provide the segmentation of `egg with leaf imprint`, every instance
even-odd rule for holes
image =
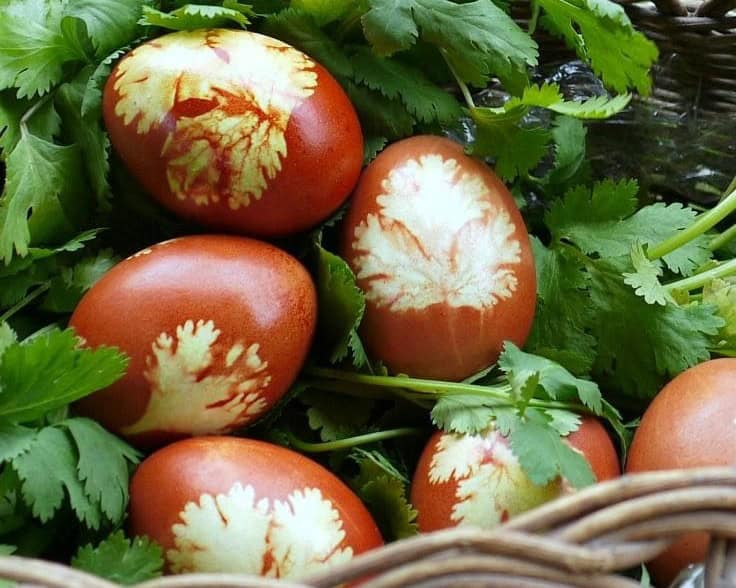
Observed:
[[[296,578],[350,561],[354,556],[384,544],[378,529],[366,508],[352,491],[333,474],[312,460],[285,448],[259,441],[227,437],[204,437],[176,442],[154,453],[139,466],[131,482],[130,495],[130,529],[133,534],[147,536],[163,547],[168,573],[202,572],[259,575],[275,578]]]
[[[490,529],[517,515],[574,490],[567,481],[558,477],[543,486],[534,484],[522,467],[512,450],[509,440],[493,426],[475,435],[437,431],[429,440],[420,458],[412,483],[411,500],[418,512],[417,522],[421,533],[457,526],[467,526]],[[607,432],[598,420],[592,417],[584,417],[578,430],[565,437],[565,441],[588,461],[597,482],[620,476],[620,466],[615,448]]]
[[[360,332],[370,354],[384,362],[392,371],[418,377],[460,380],[492,364],[498,357],[506,339],[522,346],[531,328],[536,300],[536,278],[529,238],[522,218],[508,189],[484,163],[466,155],[459,144],[442,137],[417,136],[394,143],[380,154],[363,172],[345,220],[341,251],[355,273],[358,286],[365,292],[367,306]]]
[[[114,68],[104,88],[103,115],[113,146],[132,173],[158,201],[178,215],[208,227],[257,236],[283,236],[307,229],[328,217],[347,198],[359,175],[363,156],[362,134],[355,110],[343,90],[327,70],[305,54],[277,39],[246,31],[213,29],[175,32],[147,41],[124,56]]]
[[[152,246],[119,263],[88,291],[72,314],[71,325],[90,347],[105,345],[118,347],[131,358],[127,374],[113,385],[77,402],[76,410],[141,446],[156,445],[187,436],[227,433],[244,427],[263,417],[290,387],[306,358],[316,324],[316,292],[309,273],[296,259],[272,245],[244,237],[203,235],[184,237]]]

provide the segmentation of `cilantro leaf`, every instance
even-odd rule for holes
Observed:
[[[736,348],[736,285],[731,281],[720,279],[714,279],[703,287],[702,294],[702,300],[704,304],[710,305],[716,308],[719,316],[724,320],[724,324],[719,332],[719,336],[729,347]]]
[[[127,539],[122,531],[116,531],[95,547],[90,544],[79,548],[71,562],[71,566],[106,579],[118,584],[129,585],[136,584],[162,576],[164,562],[162,548],[145,537],[136,537],[131,540]]]
[[[577,378],[560,365],[548,359],[523,352],[511,342],[507,341],[498,361],[499,367],[506,375],[517,397],[547,397],[553,400],[579,400],[594,413],[598,415],[602,414],[602,400],[598,385],[594,382]],[[546,394],[542,395],[537,393],[539,388]],[[530,385],[533,389],[529,390]]]
[[[594,311],[588,292],[589,277],[585,269],[585,264],[568,249],[546,249],[536,237],[531,237],[537,275],[537,288],[538,304],[531,332],[525,347],[532,353],[546,357],[557,362],[575,374],[589,374],[596,356],[596,339],[588,332],[595,318]]]
[[[3,17],[0,21],[0,89],[17,88],[17,98],[30,97],[45,94],[62,79],[64,63],[75,61],[80,58],[63,34],[62,23],[64,3],[59,0],[11,0],[3,7]]]
[[[107,178],[109,171],[109,164],[110,140],[100,121],[99,111],[93,111],[85,118],[82,114],[82,107],[90,76],[94,73],[91,67],[81,71],[75,79],[62,85],[59,89],[57,97],[60,112],[64,118],[64,128],[69,137],[80,150],[83,156],[83,162],[90,185],[101,209],[109,209],[108,199],[110,190]]]
[[[631,95],[623,94],[609,98],[605,96],[594,97],[584,101],[566,101],[558,84],[545,83],[541,85],[531,85],[525,88],[521,96],[513,96],[502,106],[497,108],[485,107],[479,107],[472,110],[483,112],[486,116],[490,113],[497,115],[506,114],[516,114],[519,118],[528,111],[529,107],[542,107],[557,113],[583,119],[600,119],[607,118],[622,111],[630,103]]]
[[[662,285],[660,281],[662,274],[662,265],[660,260],[649,260],[641,244],[637,242],[632,246],[631,259],[635,271],[631,272],[623,273],[625,283],[633,288],[637,295],[643,297],[648,304],[658,304],[664,306],[668,302],[674,302],[670,294]]]
[[[263,32],[289,43],[312,57],[325,67],[342,82],[353,76],[353,67],[351,61],[340,46],[327,33],[321,29],[313,16],[305,11],[292,8],[268,16],[263,27]]]
[[[585,159],[586,145],[586,128],[581,120],[568,116],[559,116],[553,121],[552,136],[555,147],[555,155],[553,168],[544,179],[545,189],[551,193],[556,194],[570,186],[581,183],[586,180],[589,173],[589,166]]]
[[[406,538],[418,534],[418,528],[416,522],[417,512],[407,499],[407,482],[396,469],[391,466],[384,457],[376,452],[370,452],[362,450],[355,450],[352,457],[358,464],[360,469],[358,474],[352,482],[354,488],[360,497],[367,505],[374,517],[385,538],[390,541]]]
[[[410,48],[419,38],[443,49],[446,58],[463,81],[482,87],[492,75],[497,75],[503,79],[525,74],[526,65],[536,65],[537,57],[537,45],[502,9],[489,0],[480,0],[459,4],[446,0],[369,0],[370,9],[362,18],[364,34],[378,55],[386,56]]]
[[[712,339],[724,324],[713,306],[698,304],[682,306],[670,303],[663,306],[648,304],[623,282],[621,267],[610,261],[599,260],[589,268],[592,281],[590,295],[597,316],[592,331],[598,342],[598,354],[595,366],[596,374],[608,376],[612,385],[625,395],[652,398],[661,387],[665,377],[673,377],[688,368],[709,358]]]
[[[103,514],[111,521],[118,521],[123,519],[128,501],[128,463],[138,463],[140,455],[128,445],[109,433],[94,421],[83,418],[67,419],[61,423],[70,433],[77,448],[78,458],[77,470],[79,480],[84,483],[84,492],[94,503],[98,503]]]
[[[153,26],[178,31],[185,31],[206,28],[214,28],[230,26],[234,23],[245,28],[249,22],[249,16],[254,15],[246,5],[239,4],[239,9],[223,6],[192,4],[187,4],[170,12],[163,12],[149,6],[143,6],[143,14],[138,24],[146,26]]]
[[[291,0],[291,6],[296,9],[300,10],[311,15],[321,27],[324,25],[339,19],[346,15],[355,4],[354,0]]]
[[[299,400],[309,407],[306,412],[310,428],[318,432],[322,441],[328,442],[364,433],[365,427],[369,421],[374,404],[373,400],[354,397],[336,395],[332,393],[308,390],[299,395]]]
[[[2,358],[2,356],[6,349],[17,341],[17,337],[15,333],[7,322],[0,322],[0,361]]]
[[[388,141],[385,137],[375,136],[367,136],[364,141],[364,165],[366,165],[375,159],[380,152],[386,147]]]
[[[417,121],[428,123],[436,122],[446,124],[457,120],[462,113],[460,105],[454,97],[428,80],[418,69],[395,60],[377,56],[367,48],[357,48],[351,57],[355,80],[381,93],[389,99],[399,99]]]
[[[50,331],[32,339],[10,345],[0,359],[0,418],[8,422],[27,422],[44,416],[47,412],[64,406],[111,384],[124,374],[127,363],[126,358],[114,348],[78,349],[78,340],[71,329],[61,331]]]
[[[555,239],[571,241],[587,254],[597,254],[605,258],[612,258],[628,255],[637,241],[649,246],[659,243],[692,224],[697,214],[694,210],[679,203],[668,204],[658,203],[644,207],[635,212],[637,185],[635,181],[622,181],[618,183],[607,180],[594,185],[591,193],[581,186],[570,191],[562,199],[554,203],[545,220]],[[663,257],[663,261],[673,272],[689,275],[711,257],[707,237],[701,236]]]
[[[658,58],[657,46],[634,28],[621,5],[609,0],[568,0],[561,2],[554,0],[534,0],[545,12],[539,22],[549,31],[561,37],[576,50],[579,56],[590,63],[595,71],[608,86],[621,93],[632,87],[645,96],[650,92],[652,83],[648,70]]]
[[[101,512],[98,504],[92,503],[85,494],[82,482],[78,479],[75,449],[70,438],[60,429],[53,427],[47,427],[40,430],[36,435],[27,451],[14,459],[12,463],[22,482],[22,492],[25,502],[31,507],[33,515],[46,523],[62,505],[64,499],[67,495],[72,508],[81,521],[91,528],[99,528],[101,521]]]
[[[74,310],[84,293],[88,290],[119,261],[113,255],[111,250],[103,250],[92,256],[84,258],[73,265],[61,267],[61,273],[49,281],[49,291],[45,296],[41,305],[43,310],[59,313],[69,313]]]
[[[533,483],[539,485],[545,485],[560,475],[576,488],[581,488],[595,482],[595,478],[589,463],[581,453],[573,449],[563,441],[555,430],[548,426],[543,416],[531,409],[527,414],[527,418],[518,422],[511,431],[510,439],[512,451]]]
[[[35,136],[26,131],[22,131],[20,140],[7,159],[5,191],[0,202],[0,256],[7,262],[12,258],[14,249],[21,255],[26,255],[31,238],[27,216],[38,207],[56,200],[63,190],[74,190],[74,171],[80,169],[81,163],[78,148],[70,146],[59,146]]]
[[[432,422],[440,429],[463,434],[477,434],[487,429],[490,423],[498,416],[502,409],[499,400],[476,394],[453,394],[441,397],[432,408],[431,415]],[[507,404],[504,408],[509,408]]]
[[[345,82],[344,88],[358,113],[364,130],[369,134],[395,139],[410,135],[414,127],[414,120],[401,101],[389,99],[378,92],[352,82]]]
[[[9,154],[14,149],[21,137],[21,129],[20,125],[22,117],[35,105],[29,100],[16,98],[10,91],[0,92],[0,151]],[[61,119],[55,108],[53,101],[49,100],[37,106],[33,114],[27,121],[27,127],[30,133],[45,140],[50,141],[59,134],[61,127]]]
[[[320,310],[319,315],[319,328],[330,351],[330,360],[334,363],[345,359],[352,347],[365,310],[365,297],[356,285],[354,273],[342,258],[317,245],[318,261],[317,286]],[[356,362],[356,367],[362,367],[363,363]],[[354,355],[355,360],[363,358]]]
[[[84,22],[88,33],[95,50],[95,55],[99,58],[128,43],[138,36],[138,29],[137,22],[141,15],[141,11],[147,0],[74,0],[65,5],[64,15],[78,18]]]
[[[13,460],[30,449],[36,434],[34,429],[10,423],[0,423],[0,462],[5,462]]]

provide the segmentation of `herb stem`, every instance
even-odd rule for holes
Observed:
[[[536,30],[540,13],[540,5],[536,2],[532,2],[532,11],[527,27],[527,31],[530,36],[534,34]]]
[[[0,317],[0,323],[7,321],[18,312],[42,294],[49,290],[51,284],[47,282],[40,285],[25,296],[21,300],[11,307],[4,313]]]
[[[455,79],[462,93],[468,108],[472,109],[476,108],[473,98],[468,86],[460,77],[450,60],[445,49],[439,49],[442,55],[448,68]]]
[[[707,231],[733,212],[736,208],[736,189],[733,189],[717,206],[698,216],[691,226],[684,230],[680,231],[671,237],[648,249],[648,258],[651,260],[659,259],[693,240]]]
[[[358,446],[402,437],[423,435],[425,431],[419,428],[405,427],[374,432],[328,442],[320,442],[314,443],[304,441],[298,438],[290,431],[287,432],[289,443],[297,450],[310,453],[321,453],[349,449]]]
[[[326,368],[307,368],[304,373],[324,382],[328,386],[335,382],[347,382],[353,385],[382,388],[390,391],[390,395],[399,396],[410,401],[425,401],[429,399],[435,400],[442,397],[457,395],[473,395],[494,400],[500,406],[516,406],[510,384],[504,383],[491,386],[404,377],[376,376]],[[529,407],[577,411],[589,414],[589,409],[582,404],[532,398],[528,403]],[[317,388],[322,385],[318,380],[311,383]],[[331,388],[339,393],[339,387]]]
[[[713,268],[704,272],[673,282],[669,283],[664,286],[670,292],[675,290],[690,291],[695,290],[704,286],[710,281],[717,278],[721,278],[736,274],[736,259],[732,259]]]
[[[708,246],[711,251],[716,251],[722,248],[732,241],[736,236],[736,223],[723,232],[714,237],[710,242]]]
[[[32,105],[23,115],[20,120],[19,125],[23,134],[28,133],[27,125],[29,120],[53,97],[53,93],[51,92],[41,98]]]

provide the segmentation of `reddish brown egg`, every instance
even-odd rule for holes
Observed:
[[[727,358],[708,361],[692,367],[672,380],[655,398],[644,414],[631,446],[626,471],[635,472],[716,466],[736,466],[736,359]],[[708,537],[704,534],[687,534],[676,542],[673,547],[648,565],[657,582],[668,585],[681,569],[690,563],[702,561],[707,551]]]
[[[130,491],[130,532],[135,535],[146,535],[163,547],[168,573],[203,572],[227,572],[283,578],[294,578],[348,561],[355,555],[382,545],[382,539],[374,521],[359,499],[335,476],[317,463],[288,449],[259,441],[227,437],[204,437],[177,442],[153,454],[142,463],[132,479]]]
[[[113,345],[129,355],[130,363],[126,376],[108,388],[80,401],[76,406],[78,412],[97,420],[109,429],[144,447],[187,436],[231,432],[265,415],[290,387],[306,357],[316,323],[316,292],[310,276],[296,259],[269,244],[247,238],[223,236],[192,236],[165,242],[144,250],[116,265],[82,298],[71,319],[71,324],[90,346]]]
[[[360,331],[370,353],[384,362],[393,372],[440,379],[460,380],[495,362],[506,339],[522,346],[531,327],[535,307],[536,279],[530,244],[525,225],[509,191],[485,164],[464,154],[462,146],[442,137],[419,136],[397,142],[386,149],[363,172],[344,223],[342,253],[357,276],[358,286],[365,292],[368,308]]]
[[[417,522],[421,532],[428,532],[456,526],[470,526],[490,529],[516,515],[531,509],[559,496],[574,491],[565,481],[557,479],[544,486],[535,486],[523,471],[506,438],[493,428],[482,435],[463,435],[438,431],[430,439],[419,461],[412,484],[411,500],[418,512]],[[620,476],[618,456],[609,436],[598,420],[586,416],[578,430],[567,437],[567,442],[583,454],[590,464],[598,482]]]
[[[105,123],[115,150],[147,191],[174,213],[212,228],[260,236],[282,236],[312,227],[336,210],[353,189],[362,165],[363,151],[362,134],[355,110],[339,84],[324,68],[302,52],[278,40],[252,32],[216,29],[172,33],[152,40],[132,50],[116,65],[105,86],[103,108]]]

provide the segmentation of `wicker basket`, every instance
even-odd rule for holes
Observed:
[[[222,574],[197,574],[167,577],[138,585],[147,588],[326,588],[369,577],[361,586],[365,588],[433,588],[483,586],[518,588],[636,588],[640,583],[615,573],[637,566],[662,552],[681,532],[706,531],[712,534],[710,554],[706,566],[706,588],[736,588],[736,468],[710,468],[697,470],[638,474],[593,486],[575,495],[551,502],[492,531],[452,529],[397,542],[357,557],[350,562],[305,579],[300,583]],[[0,561],[0,577],[17,581],[20,585],[53,588],[114,588],[113,584],[57,564],[14,557],[2,557]]]
[[[637,0],[615,0],[622,4],[636,27],[658,44],[660,51],[660,61],[654,69],[654,92],[648,101],[664,111],[678,114],[693,113],[705,116],[736,112],[736,12],[730,13],[736,6],[736,0]],[[546,65],[568,60],[572,54],[561,41],[540,31],[538,39]],[[530,15],[529,1],[521,0],[512,4],[512,15],[524,27]]]

